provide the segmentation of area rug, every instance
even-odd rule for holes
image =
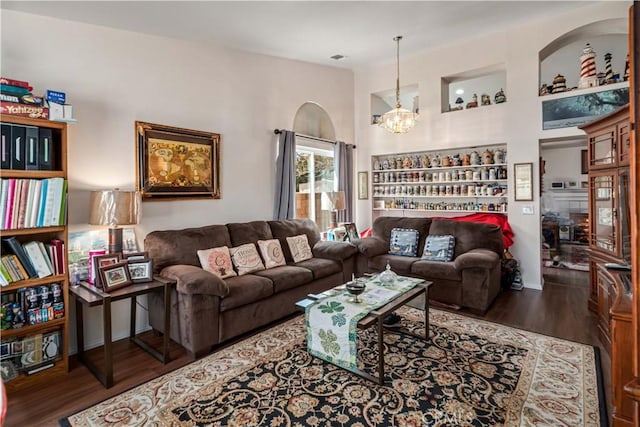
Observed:
[[[407,336],[385,332],[385,386],[380,386],[309,355],[305,345],[304,317],[300,316],[135,388],[61,420],[63,426],[352,426],[601,426],[607,423],[599,387],[599,363],[597,350],[590,346],[528,332],[435,309],[430,309],[430,343]],[[377,366],[376,334],[371,330],[359,333],[359,368],[374,372]],[[425,314],[411,307],[399,311],[405,326],[418,331]]]

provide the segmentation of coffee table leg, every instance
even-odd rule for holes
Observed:
[[[378,319],[378,365],[378,369],[379,373],[378,382],[380,385],[384,385],[384,369],[383,336],[383,317],[379,315]]]
[[[429,287],[425,285],[424,290],[424,307],[425,323],[424,321],[425,327],[425,341],[429,341],[429,291]]]

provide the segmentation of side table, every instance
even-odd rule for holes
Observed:
[[[96,287],[86,282],[80,282],[79,286],[70,286],[70,293],[75,298],[76,314],[76,325],[78,353],[78,358],[98,379],[106,388],[110,388],[113,384],[112,334],[111,315],[111,302],[131,298],[131,306],[130,333],[129,339],[160,361],[165,364],[169,361],[169,333],[164,333],[161,352],[138,338],[135,331],[136,319],[137,296],[162,290],[164,297],[164,331],[170,331],[170,320],[171,288],[176,282],[156,276],[151,282],[137,283],[107,293]],[[91,307],[103,305],[104,362],[104,371],[101,370],[85,356],[84,345],[83,306]]]

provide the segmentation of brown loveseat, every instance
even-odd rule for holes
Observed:
[[[485,312],[491,304],[500,291],[501,259],[503,252],[503,241],[500,226],[475,222],[425,218],[387,217],[377,217],[373,224],[372,236],[354,241],[359,251],[356,270],[358,275],[383,271],[388,261],[393,271],[401,275],[424,278],[434,283],[430,288],[430,299],[457,306],[468,308],[476,312]],[[427,261],[421,259],[427,235],[453,235],[455,239],[455,248],[453,260],[449,262]],[[409,257],[389,254],[391,232],[392,228],[414,229],[419,232],[418,257]]]
[[[295,302],[310,293],[317,293],[338,285],[351,278],[355,265],[356,248],[348,242],[330,242],[320,241],[320,235],[314,222],[310,220],[288,220],[284,221],[258,221],[207,226],[179,230],[155,231],[148,234],[144,240],[145,249],[153,260],[154,272],[178,282],[172,294],[171,327],[171,338],[185,347],[192,357],[199,357],[210,352],[213,346],[293,313],[295,309]],[[197,251],[222,246],[232,247],[274,238],[279,239],[287,265],[264,270],[249,274],[223,279],[201,268]],[[306,233],[314,258],[297,263],[293,262],[286,238]],[[163,303],[160,295],[149,294],[149,311],[151,327],[159,331],[163,330]]]

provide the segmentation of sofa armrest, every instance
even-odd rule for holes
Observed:
[[[176,288],[178,292],[185,294],[199,294],[212,295],[220,297],[225,297],[229,292],[228,285],[219,277],[199,267],[188,265],[181,264],[165,267],[160,273],[160,275],[177,282]]]
[[[331,241],[319,241],[314,246],[312,250],[314,257],[329,259],[339,261],[347,259],[357,253],[357,248],[349,242]]]
[[[487,249],[474,249],[460,255],[453,260],[455,268],[459,270],[476,267],[482,267],[490,269],[494,267],[500,258],[495,252]]]
[[[357,246],[358,251],[368,258],[388,253],[389,249],[389,244],[384,240],[374,236],[370,236],[362,239],[354,239],[353,243]]]

